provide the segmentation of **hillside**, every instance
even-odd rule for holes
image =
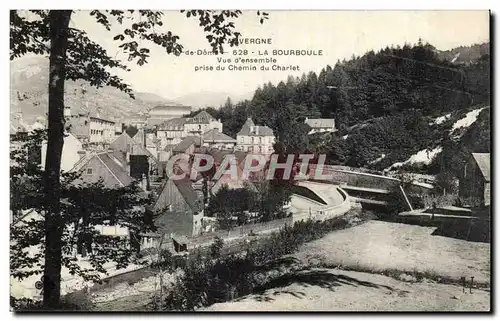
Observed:
[[[65,104],[71,106],[73,113],[92,111],[98,111],[100,115],[118,120],[128,115],[139,112],[144,112],[158,104],[171,102],[162,97],[149,93],[135,93],[136,100],[132,99],[127,95],[114,88],[108,87],[98,89],[81,82],[66,81],[66,87]],[[46,115],[48,98],[47,87],[49,71],[48,59],[43,57],[24,57],[10,62],[10,90],[11,114],[22,111],[24,120],[28,123],[33,123],[37,117]]]
[[[482,44],[477,44],[470,46],[463,46],[455,48],[445,51],[437,51],[438,57],[443,60],[447,60],[448,61],[456,63],[454,64],[468,63],[479,60],[480,57],[484,55],[490,54],[490,43],[484,43]]]
[[[457,151],[461,148],[470,152],[489,152],[490,122],[490,108],[480,109],[490,105],[490,66],[489,43],[440,51],[430,44],[420,42],[416,44],[382,48],[348,60],[338,61],[333,67],[328,65],[318,74],[310,72],[299,77],[291,77],[276,84],[268,83],[258,88],[250,101],[226,105],[219,110],[207,109],[214,117],[223,120],[225,133],[234,137],[246,119],[251,116],[255,123],[270,126],[282,147],[288,152],[300,153],[305,152],[325,153],[329,163],[357,167],[366,167],[378,170],[410,168],[421,171],[440,172],[432,160],[442,159],[441,154],[452,155],[451,150]],[[303,123],[305,118],[334,118],[336,126],[339,130],[336,135],[306,135],[311,129]],[[452,62],[459,52],[459,57]]]

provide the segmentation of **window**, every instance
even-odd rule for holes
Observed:
[[[88,175],[92,175],[93,173],[93,169],[91,168],[87,168],[87,173]]]

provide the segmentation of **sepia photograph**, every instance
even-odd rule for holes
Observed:
[[[310,312],[492,312],[491,201],[491,12],[487,10],[126,10],[21,10],[10,10],[9,34],[10,162],[10,311],[17,312]]]

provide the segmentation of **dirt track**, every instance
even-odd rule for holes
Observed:
[[[424,282],[420,283],[411,283],[399,281],[392,278],[380,275],[359,272],[330,269],[312,269],[279,278],[273,284],[277,286],[260,293],[248,296],[236,301],[216,304],[201,310],[209,311],[372,311],[490,311],[490,295],[488,291],[474,289],[472,295],[467,290],[464,294],[462,287],[458,286]]]

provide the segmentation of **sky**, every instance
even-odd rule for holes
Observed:
[[[255,44],[241,45],[237,48],[226,47],[229,52],[222,56],[190,56],[183,54],[179,56],[167,55],[164,50],[145,41],[141,44],[151,49],[151,56],[147,65],[142,66],[130,65],[132,71],[118,74],[138,91],[154,93],[169,99],[174,99],[183,95],[204,92],[222,92],[234,95],[244,95],[252,92],[259,86],[268,82],[277,83],[291,75],[296,76],[313,71],[318,72],[327,65],[333,66],[337,60],[348,59],[353,55],[361,55],[370,50],[376,50],[392,45],[402,45],[406,43],[416,43],[419,38],[441,50],[446,50],[459,46],[489,41],[489,11],[267,11],[270,18],[261,24],[255,11],[243,11],[243,15],[235,21],[236,30],[242,34],[242,38],[271,38],[272,44]],[[284,66],[292,65],[300,67],[295,71],[259,71],[261,64],[257,64],[257,71],[229,71],[227,63],[219,64],[216,58],[233,59],[237,57],[232,55],[233,49],[249,51],[245,58],[259,58],[272,57],[272,50],[305,50],[322,51],[322,56],[274,56],[277,65]],[[165,11],[163,31],[171,31],[180,37],[179,41],[186,50],[210,50],[203,31],[196,20],[186,18],[184,14],[173,11]],[[115,28],[109,33],[89,16],[88,11],[82,11],[73,16],[71,25],[85,30],[91,38],[102,45],[113,57],[126,58],[112,38],[123,29]],[[226,71],[195,71],[196,66],[215,66],[226,66]],[[258,55],[265,50],[269,51],[268,56]]]

